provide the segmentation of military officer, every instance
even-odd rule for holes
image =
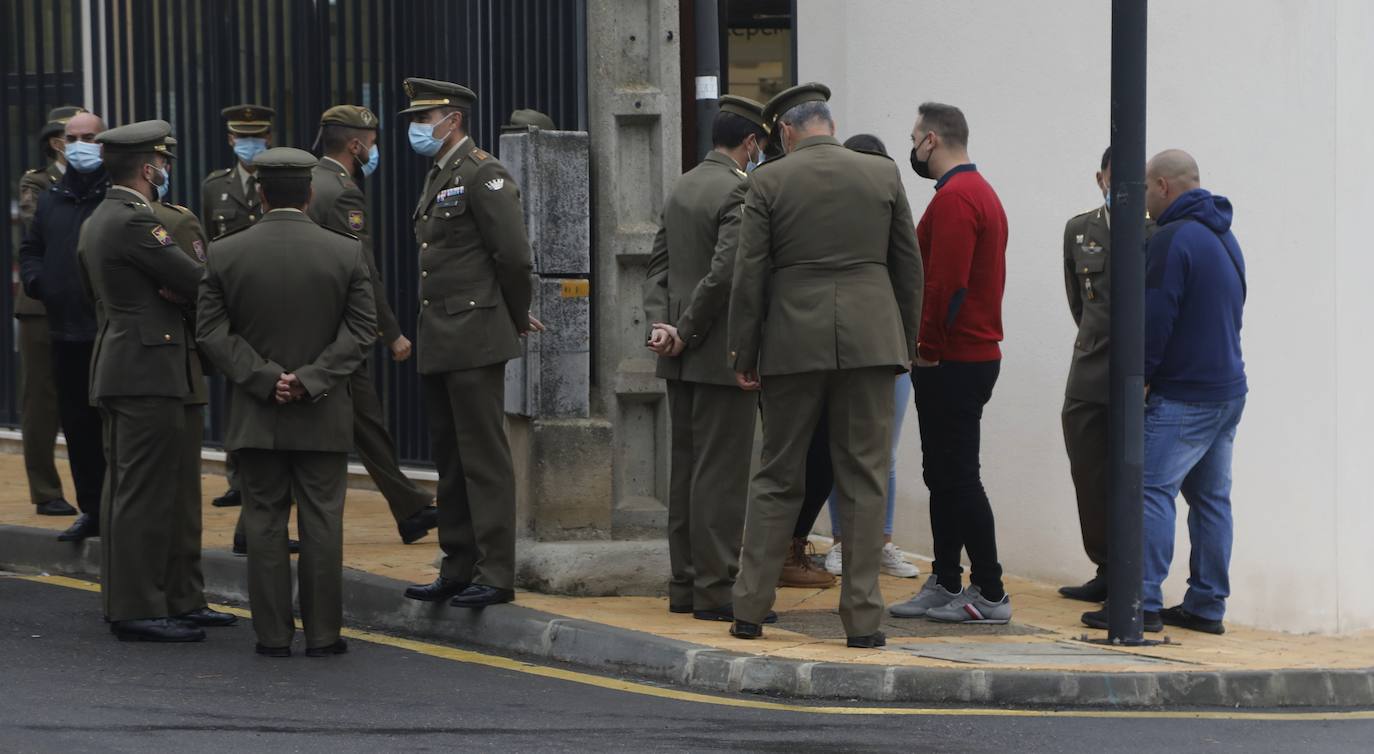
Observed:
[[[348,651],[340,632],[342,617],[342,529],[348,453],[353,447],[353,412],[347,381],[362,363],[376,336],[377,323],[365,250],[358,238],[317,226],[304,211],[310,196],[311,172],[318,161],[306,151],[276,147],[255,157],[264,217],[254,225],[213,241],[198,301],[197,341],[233,385],[234,402],[225,439],[226,448],[238,454],[248,546],[249,592],[259,655],[289,657],[294,633],[287,524],[294,499],[302,541],[297,577],[307,656],[325,656]]]
[[[320,142],[324,155],[312,173],[313,196],[306,212],[321,226],[360,237],[366,250],[378,320],[378,337],[397,362],[409,359],[413,345],[403,333],[386,297],[378,255],[372,239],[366,199],[361,189],[360,179],[370,176],[378,164],[378,118],[368,109],[354,105],[337,105],[323,113],[320,124]],[[355,416],[354,438],[357,454],[389,506],[403,543],[416,542],[437,526],[438,514],[431,495],[403,474],[372,377],[370,363],[366,360],[350,380]]]
[[[644,303],[646,320],[653,325],[649,346],[660,354],[656,374],[666,380],[671,426],[671,470],[668,532],[672,578],[669,584],[669,610],[705,620],[732,620],[731,592],[737,572],[753,445],[757,393],[738,389],[728,360],[725,326],[711,327],[722,306],[690,322],[685,341],[676,326],[709,272],[718,243],[726,237],[721,228],[737,225],[741,198],[734,191],[747,183],[745,168],[757,162],[767,137],[761,104],[743,97],[725,95],[713,125],[713,148],[699,165],[680,177],[666,203],[646,272]]]
[[[236,617],[207,608],[199,570],[199,499],[185,490],[187,476],[199,473],[199,460],[188,461],[187,445],[198,446],[201,418],[194,397],[191,339],[181,307],[195,297],[201,273],[200,265],[181,250],[151,206],[169,185],[170,125],[157,119],[105,131],[97,137],[113,186],[82,228],[78,249],[82,279],[96,305],[98,331],[91,367],[91,396],[99,405],[104,425],[107,472],[101,515],[103,530],[102,595],[113,634],[125,641],[198,641],[206,638],[202,626],[232,625]]]
[[[54,459],[55,442],[59,424],[56,387],[53,372],[49,329],[43,304],[31,298],[18,286],[14,303],[20,359],[20,415],[24,460],[31,501],[39,515],[67,516],[76,514],[76,510],[64,498],[61,481]],[[26,171],[19,183],[19,213],[23,230],[27,229],[37,207],[39,195],[56,185],[67,168],[64,135],[65,124],[74,115],[85,110],[78,106],[62,106],[51,110],[40,134],[40,148],[48,162],[46,168]]]
[[[1058,593],[1071,599],[1100,602],[1107,598],[1108,530],[1108,457],[1110,305],[1109,301],[1111,148],[1105,149],[1095,179],[1104,199],[1103,205],[1073,217],[1066,224],[1063,243],[1063,271],[1070,312],[1078,329],[1074,344],[1061,419],[1076,497],[1084,551],[1096,567],[1096,575],[1082,585],[1061,587]],[[1154,223],[1147,219],[1146,238],[1154,232]]]
[[[513,466],[504,426],[504,363],[521,354],[520,337],[530,329],[531,259],[518,188],[504,166],[474,143],[468,131],[477,95],[464,85],[408,77],[403,86],[411,105],[400,113],[411,117],[409,140],[415,151],[433,161],[413,214],[419,247],[421,304],[417,334],[418,361],[439,477],[438,495],[440,542],[444,555],[439,577],[431,584],[408,588],[405,595],[423,601],[451,599],[454,606],[479,607],[513,600],[515,548],[515,491]]]
[[[237,159],[232,167],[215,171],[206,176],[202,184],[202,224],[212,239],[249,226],[258,220],[263,214],[257,189],[257,180],[252,162],[255,156],[271,147],[274,109],[254,104],[244,104],[222,108],[221,115],[226,121],[227,139]],[[212,501],[216,507],[230,507],[240,505],[241,498],[237,483],[235,456],[227,453],[225,465],[229,488],[224,495]],[[247,552],[241,537],[241,524],[236,531],[233,550],[239,555]]]
[[[923,285],[912,216],[897,168],[889,158],[846,149],[835,139],[827,86],[811,83],[787,89],[768,102],[764,122],[777,118],[773,136],[781,139],[787,154],[754,170],[742,213],[728,324],[730,356],[740,387],[762,390],[763,464],[752,481],[739,576],[734,588],[734,636],[757,639],[774,598],[779,575],[803,498],[807,448],[823,410],[828,418],[840,519],[845,536],[840,612],[850,647],[883,647],[886,638],[879,628],[884,604],[878,587],[893,406],[892,375],[907,368],[914,357]]]

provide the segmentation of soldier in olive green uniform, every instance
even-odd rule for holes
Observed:
[[[13,311],[16,319],[21,372],[19,377],[23,452],[30,497],[40,515],[76,515],[76,510],[64,498],[61,481],[54,459],[55,440],[59,427],[56,387],[53,372],[49,329],[43,304],[30,297],[17,285]],[[47,168],[26,171],[19,182],[18,203],[21,224],[26,231],[36,209],[39,196],[58,182],[66,169],[63,134],[66,122],[84,107],[64,106],[52,109],[40,134],[40,148],[48,160]]]
[[[98,135],[113,186],[82,228],[78,252],[85,284],[96,305],[98,329],[91,367],[91,398],[99,404],[104,423],[107,470],[101,514],[103,540],[102,593],[112,632],[122,640],[161,641],[197,641],[205,638],[200,626],[233,624],[234,616],[207,609],[199,566],[199,499],[186,490],[188,477],[199,474],[199,460],[186,449],[200,436],[201,415],[194,397],[199,372],[182,306],[195,298],[202,267],[181,250],[150,204],[169,180],[170,127],[165,121],[143,121]]]
[[[760,637],[803,498],[807,449],[822,411],[827,411],[841,524],[845,535],[840,613],[851,647],[874,647],[886,644],[879,626],[884,605],[878,588],[893,410],[892,375],[906,369],[914,357],[921,306],[923,279],[910,208],[896,167],[890,159],[846,149],[835,139],[824,85],[808,83],[782,92],[769,102],[764,121],[778,120],[772,136],[781,139],[788,153],[755,169],[743,209],[728,323],[732,364],[741,387],[762,387],[763,463],[752,483],[739,576],[734,589],[735,636]]]
[[[551,118],[542,112],[530,109],[517,109],[512,112],[508,123],[502,126],[502,132],[516,132],[534,130],[555,130],[556,126]]]
[[[232,167],[215,171],[206,176],[202,184],[201,222],[212,240],[229,233],[248,227],[257,221],[263,214],[257,189],[257,179],[252,161],[256,155],[271,147],[274,109],[252,104],[244,104],[222,108],[221,115],[226,121],[227,139],[237,159]],[[226,454],[225,468],[229,489],[225,494],[212,502],[217,507],[232,507],[240,504],[234,454]],[[241,519],[236,529],[234,544],[235,552],[243,555],[242,524]],[[226,406],[227,411],[232,412],[232,407]]]
[[[738,388],[729,362],[725,323],[712,327],[724,308],[719,306],[688,324],[685,339],[676,340],[686,349],[655,347],[660,354],[656,374],[666,380],[671,426],[671,469],[668,534],[672,577],[669,586],[669,610],[708,620],[731,620],[731,591],[736,577],[748,487],[758,395]],[[767,133],[763,123],[763,105],[743,97],[723,96],[713,130],[714,147],[698,166],[681,176],[667,201],[648,264],[644,286],[645,318],[652,325],[680,325],[693,293],[707,275],[724,226],[737,225],[740,200],[733,192],[747,182],[744,167],[762,152]]]
[[[376,143],[378,120],[369,109],[353,105],[338,105],[326,111],[320,121],[320,142],[325,153],[312,173],[313,196],[306,212],[321,226],[361,237],[372,274],[372,285],[378,320],[377,336],[397,361],[409,359],[412,344],[401,332],[400,326],[386,298],[377,252],[371,237],[366,199],[357,180],[359,172],[365,177],[376,168],[378,156]],[[419,540],[438,524],[432,496],[402,473],[368,361],[364,362],[350,380],[355,416],[354,439],[358,457],[387,501],[403,542],[409,544]]]
[[[1110,204],[1105,205],[1072,217],[1066,224],[1063,243],[1063,271],[1070,313],[1078,326],[1061,416],[1067,453],[1076,494],[1084,550],[1097,569],[1095,576],[1083,585],[1061,587],[1061,596],[1099,603],[1107,598],[1108,528],[1108,453],[1110,305],[1109,301],[1110,247]],[[1111,171],[1110,146],[1103,155],[1096,181],[1104,196],[1109,198]],[[1146,236],[1153,234],[1154,224],[1147,219]]]
[[[519,191],[505,167],[473,143],[467,131],[477,95],[468,88],[447,82],[410,78],[403,84],[411,105],[400,114],[411,116],[410,141],[415,151],[434,160],[414,211],[415,233],[419,246],[421,307],[418,326],[418,364],[430,423],[434,457],[440,476],[438,491],[440,543],[445,555],[438,580],[428,585],[411,587],[406,593],[411,598],[434,602],[451,597],[454,606],[477,607],[513,600],[515,548],[515,479],[504,423],[504,363],[521,354],[520,336],[530,329],[531,262]]]
[[[238,454],[248,548],[249,593],[259,653],[277,657],[289,656],[294,630],[287,525],[293,500],[297,506],[302,549],[297,575],[308,656],[322,656],[346,651],[341,631],[343,508],[347,478],[347,455],[353,445],[353,413],[348,382],[375,340],[377,327],[370,276],[363,245],[354,237],[317,226],[305,213],[315,158],[303,150],[276,147],[255,158],[266,214],[257,224],[213,242],[198,302],[197,339],[202,349],[233,385],[234,401],[224,444]]]

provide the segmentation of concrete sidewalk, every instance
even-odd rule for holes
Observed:
[[[432,536],[412,546],[401,545],[384,501],[377,492],[350,490],[345,525],[346,609],[349,620],[399,633],[440,639],[716,690],[882,701],[1125,706],[1374,706],[1374,632],[1350,637],[1298,636],[1231,626],[1223,637],[1172,629],[1157,637],[1168,642],[1144,648],[1121,648],[1083,641],[1105,636],[1082,626],[1077,617],[1091,605],[1061,599],[1050,586],[1013,578],[1007,582],[1015,610],[1014,622],[1006,626],[953,626],[889,618],[883,628],[890,640],[885,650],[848,650],[836,610],[839,590],[779,589],[780,624],[766,627],[763,640],[741,641],[728,636],[728,625],[668,613],[665,597],[566,597],[520,592],[516,604],[475,613],[403,599],[402,584],[427,582],[436,575],[437,544]],[[53,534],[72,519],[35,516],[28,501],[21,458],[0,454],[0,565],[9,569],[98,576],[98,540],[83,548],[57,543]],[[244,560],[227,554],[238,509],[211,508],[209,501],[225,489],[222,477],[204,477],[207,588],[219,599],[245,600]],[[882,591],[889,604],[910,597],[924,579],[883,578]]]

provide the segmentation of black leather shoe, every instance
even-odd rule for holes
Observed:
[[[735,619],[729,632],[731,636],[742,639],[751,640],[761,638],[763,635],[762,625]]]
[[[288,658],[292,655],[290,646],[273,647],[265,646],[259,643],[255,649],[256,654],[274,658]]]
[[[1221,635],[1225,633],[1223,621],[1207,619],[1189,612],[1184,609],[1181,605],[1164,609],[1158,614],[1164,624],[1195,631],[1217,635]]]
[[[694,609],[691,604],[679,605],[675,605],[670,603],[668,608],[670,613],[677,614],[689,614],[694,613]]]
[[[213,507],[236,507],[241,506],[242,502],[241,494],[239,490],[230,488],[225,494],[213,499],[211,503]]]
[[[65,500],[60,498],[36,504],[36,514],[42,516],[71,516],[76,515],[78,511]]]
[[[345,639],[341,638],[332,644],[322,647],[308,647],[306,650],[306,657],[324,657],[348,653],[348,646]]]
[[[247,556],[248,550],[245,535],[235,534],[233,541],[232,550],[233,554],[243,556]],[[288,539],[288,548],[289,554],[299,554],[300,550],[300,541],[293,539]]]
[[[694,610],[693,615],[694,619],[709,621],[730,622],[735,620],[732,605],[728,604],[719,608],[703,610]],[[775,612],[770,611],[762,622],[765,624],[772,624],[777,623],[778,617]]]
[[[470,584],[439,576],[432,583],[424,585],[412,585],[405,590],[404,594],[407,598],[427,602],[437,602],[450,599],[467,589]]]
[[[423,509],[398,523],[398,531],[404,544],[411,544],[427,536],[429,532],[438,526],[438,516],[437,507],[430,506]]]
[[[886,646],[886,636],[881,630],[869,635],[847,637],[847,647],[852,648],[877,648]]]
[[[1057,591],[1060,595],[1070,599],[1089,602],[1104,602],[1107,598],[1108,583],[1105,576],[1100,574],[1089,581],[1079,586],[1063,586]]]
[[[1102,609],[1084,613],[1081,617],[1082,622],[1089,627],[1105,630],[1109,629],[1109,613],[1105,603]],[[1160,612],[1144,611],[1142,615],[1142,628],[1144,632],[1153,633],[1163,632],[1163,625]]]
[[[91,514],[82,513],[71,526],[58,536],[58,541],[69,542],[79,542],[85,539],[100,536],[99,518]]]
[[[492,605],[512,602],[514,598],[514,591],[509,589],[502,589],[479,584],[470,585],[451,600],[450,606],[469,608],[480,608]]]
[[[207,627],[225,627],[234,625],[237,621],[237,616],[232,614],[213,610],[207,607],[203,607],[175,617],[176,619],[196,626]]]
[[[117,621],[111,622],[111,632],[121,641],[137,641],[171,643],[176,642],[194,642],[203,641],[206,637],[204,630],[198,627],[188,625],[179,621],[166,618]]]

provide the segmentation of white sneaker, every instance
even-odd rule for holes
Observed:
[[[838,576],[842,575],[843,570],[842,551],[842,546],[840,542],[835,542],[827,554],[824,563],[825,570],[834,575]]]
[[[885,574],[901,578],[913,578],[919,575],[919,569],[907,560],[904,552],[890,542],[883,545],[881,571]],[[829,566],[827,558],[827,567]]]

